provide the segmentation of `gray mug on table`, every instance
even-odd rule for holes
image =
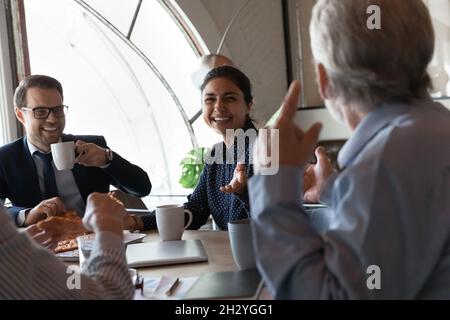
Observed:
[[[228,231],[231,248],[234,260],[236,264],[240,270],[252,269],[256,268],[256,261],[253,247],[252,232],[250,221],[250,219],[243,219],[241,220],[235,220],[228,223]]]

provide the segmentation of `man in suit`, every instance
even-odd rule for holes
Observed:
[[[67,106],[63,105],[63,90],[59,80],[43,75],[32,75],[23,80],[14,93],[15,112],[17,119],[25,126],[26,136],[0,148],[0,199],[9,199],[12,204],[8,211],[18,226],[27,226],[53,215],[59,215],[67,209],[75,209],[81,216],[85,210],[86,198],[93,192],[108,192],[110,184],[135,196],[142,197],[150,194],[151,184],[147,173],[137,166],[132,164],[108,148],[105,139],[101,136],[77,136],[63,134]],[[52,162],[50,144],[74,140],[77,157],[77,162],[72,170],[58,171]]]

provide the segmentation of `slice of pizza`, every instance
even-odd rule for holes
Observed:
[[[55,242],[57,241],[57,246],[54,250],[55,253],[63,252],[71,250],[77,249],[78,247],[76,239],[78,236],[85,235],[90,233],[83,225],[82,220],[76,213],[75,211],[68,211],[62,215],[49,217],[44,220],[37,223],[37,227],[47,232]]]
[[[78,245],[76,239],[79,236],[90,234],[91,232],[84,227],[81,217],[78,216],[75,210],[69,210],[62,214],[63,215],[49,217],[37,223],[37,225],[41,230],[45,230],[56,243],[57,241],[57,246],[54,250],[55,253],[63,252],[77,249]],[[115,195],[114,191],[108,193],[109,196],[115,201],[121,205],[124,205]]]
[[[78,249],[78,245],[76,237],[72,239],[68,239],[60,241],[59,241],[57,246],[54,250],[54,253],[58,253],[70,251]]]

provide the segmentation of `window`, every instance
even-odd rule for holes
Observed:
[[[188,33],[175,18],[173,4],[167,1],[117,0],[25,0],[25,6],[31,73],[51,75],[61,81],[64,89],[64,101],[69,107],[65,133],[104,135],[112,149],[147,171],[153,184],[152,195],[188,194],[190,190],[183,189],[178,183],[181,173],[179,163],[186,153],[196,146],[210,146],[221,138],[211,135],[199,114],[201,110],[200,92],[191,84],[190,75],[197,65],[197,58],[205,50],[198,43],[202,40],[189,38]],[[183,21],[183,26],[189,26],[189,21]]]
[[[427,0],[425,2],[429,8],[436,36],[435,42],[436,44],[434,57],[430,65],[429,70],[430,75],[433,81],[434,86],[432,94],[435,98],[450,99],[450,1],[446,0],[435,0],[431,1]]]
[[[12,91],[12,84],[10,60],[10,55],[8,41],[7,26],[5,8],[5,1],[0,4],[0,146],[12,140],[16,133],[16,125],[13,107],[13,101],[11,93]]]
[[[290,35],[289,40],[290,44],[289,59],[290,72],[289,79],[301,79],[302,83],[302,107],[311,107],[322,106],[323,102],[319,95],[316,81],[310,81],[310,79],[316,79],[316,75],[310,46],[309,27],[312,10],[316,0],[285,0],[287,26]],[[424,0],[430,11],[435,32],[436,38],[435,54],[430,64],[428,71],[433,81],[434,87],[431,93],[434,98],[441,100],[448,104],[448,100],[450,97],[450,1],[446,0]]]

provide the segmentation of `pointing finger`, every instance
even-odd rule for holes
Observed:
[[[287,121],[293,121],[295,116],[298,104],[300,93],[300,85],[299,81],[293,81],[284,99],[280,116],[276,122],[274,127],[278,128],[280,122]]]

